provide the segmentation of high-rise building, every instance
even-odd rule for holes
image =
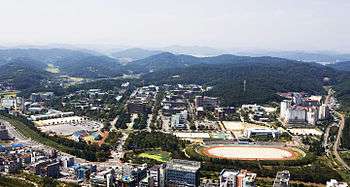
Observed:
[[[184,160],[174,159],[166,163],[165,174],[165,185],[170,187],[171,186],[178,186],[195,187],[199,186],[199,170],[201,166],[200,162]]]
[[[59,177],[60,173],[59,166],[59,162],[53,162],[55,163],[48,164],[46,168],[47,174],[48,177],[57,178]]]
[[[160,165],[156,165],[152,167],[148,170],[148,186],[151,187],[159,187],[160,185],[160,173],[161,167]]]
[[[317,114],[319,114],[318,118],[321,120],[327,119],[329,116],[329,109],[327,105],[326,104],[322,104],[319,108],[319,113]]]

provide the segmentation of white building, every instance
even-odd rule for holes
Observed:
[[[329,116],[329,109],[327,105],[326,104],[322,104],[319,108],[319,114],[318,118],[321,120],[327,119]]]
[[[306,121],[306,111],[304,107],[290,107],[286,109],[285,120],[287,123],[301,123]]]
[[[15,98],[4,98],[2,99],[1,100],[1,106],[4,108],[9,109],[13,109],[11,108],[15,109],[17,105],[17,99]]]
[[[321,119],[326,119],[328,111],[328,107],[325,105],[319,106],[321,107],[315,106],[308,106],[292,105],[292,102],[289,100],[285,100],[281,102],[280,109],[280,118],[288,124],[293,124],[304,123],[312,125],[315,125],[318,120]]]
[[[256,177],[256,173],[251,173],[246,170],[242,170],[238,171],[234,170],[224,170],[226,169],[222,170],[219,177],[220,187],[254,187],[256,186],[255,181]]]
[[[337,180],[333,179],[329,180],[331,181],[327,181],[326,186],[329,187],[348,187],[348,184],[344,182],[338,182]]]
[[[291,101],[289,100],[285,100],[281,102],[280,109],[280,116],[282,119],[286,118],[286,113],[287,109],[291,107]]]
[[[235,187],[237,182],[236,179],[239,173],[239,171],[229,170],[227,170],[223,169],[225,170],[221,171],[219,179],[220,181],[220,187]]]
[[[179,113],[172,115],[171,119],[171,123],[172,127],[178,129],[182,129],[186,128],[187,121],[188,115],[187,110],[184,110]]]
[[[274,138],[278,137],[280,135],[280,131],[278,130],[271,129],[265,128],[259,128],[261,129],[253,128],[248,128],[250,129],[246,129],[246,132],[245,130],[244,135],[248,138],[250,138],[252,136],[272,136]]]

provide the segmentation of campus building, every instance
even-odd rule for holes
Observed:
[[[248,170],[227,170],[225,169],[220,172],[219,181],[220,182],[219,186],[222,187],[254,187],[256,186],[255,181],[256,177],[256,173],[252,173],[247,171]]]
[[[173,186],[178,186],[197,187],[199,184],[199,170],[201,166],[200,162],[184,160],[174,159],[166,163],[165,172],[165,182],[166,186],[172,187]]]
[[[284,171],[277,172],[275,180],[274,179],[273,187],[288,187],[289,185],[290,176],[290,172],[288,170],[284,170]]]

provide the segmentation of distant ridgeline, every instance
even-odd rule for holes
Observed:
[[[201,58],[189,55],[178,55],[156,51],[153,56],[143,55],[148,57],[130,62],[124,65],[116,59],[98,54],[81,51],[62,49],[9,49],[0,51],[0,83],[11,83],[19,90],[26,91],[43,89],[47,90],[60,91],[59,84],[51,80],[57,80],[62,75],[94,79],[95,78],[108,78],[128,74],[141,74],[145,84],[184,83],[193,83],[214,86],[207,94],[220,97],[225,105],[239,105],[243,103],[263,103],[280,99],[276,92],[297,91],[304,91],[314,95],[324,92],[323,85],[335,85],[339,97],[345,102],[350,102],[350,79],[349,72],[339,70],[340,68],[335,69],[332,65],[326,66],[315,63],[309,63],[273,57],[258,57],[227,55]],[[47,71],[50,66],[54,71]],[[349,65],[345,62],[339,65]]]

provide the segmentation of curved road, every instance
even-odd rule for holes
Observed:
[[[341,139],[343,128],[344,130],[345,122],[345,118],[344,114],[343,114],[336,112],[336,114],[340,117],[339,128],[336,140],[333,147],[333,154],[334,154],[336,159],[342,164],[342,166],[348,170],[350,170],[350,168],[347,164],[340,156],[338,151]]]

